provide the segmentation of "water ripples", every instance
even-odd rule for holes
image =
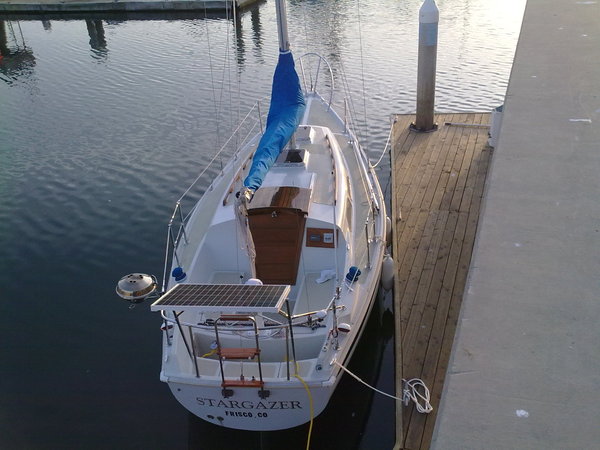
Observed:
[[[262,5],[241,16],[237,26],[242,38],[235,41],[232,23],[222,19],[199,19],[176,21],[56,21],[49,30],[39,30],[32,21],[21,25],[34,62],[25,72],[3,73],[2,100],[9,118],[0,125],[0,134],[3,138],[2,158],[3,198],[6,206],[0,213],[4,229],[19,231],[3,233],[2,239],[17,235],[35,257],[43,257],[45,245],[59,246],[65,256],[79,247],[107,259],[127,245],[120,238],[124,221],[133,220],[140,233],[146,233],[147,223],[163,223],[171,203],[212,157],[236,123],[252,106],[256,97],[268,93],[276,51],[274,8]],[[290,4],[290,28],[302,31],[292,39],[297,54],[310,49],[331,57],[339,86],[342,82],[338,66],[343,63],[368,153],[378,156],[388,135],[390,114],[414,112],[416,73],[416,14],[420,2],[392,2],[383,7],[362,1],[360,30],[354,2],[317,2],[313,5]],[[519,23],[497,25],[492,18],[498,8],[491,8],[484,2],[453,2],[453,9],[441,4],[436,110],[442,111],[488,111],[503,101]],[[521,16],[504,12],[506,20]],[[368,115],[366,134],[363,116]],[[90,30],[102,33],[93,38]],[[103,234],[95,231],[101,223]],[[17,260],[23,252],[12,253]]]

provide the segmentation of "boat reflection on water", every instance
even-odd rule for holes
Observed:
[[[9,85],[21,77],[26,78],[30,77],[37,62],[32,50],[26,44],[19,22],[15,22],[0,20],[0,74],[6,75],[4,77],[0,76],[0,80],[6,81]],[[8,45],[10,40],[12,45]]]
[[[349,375],[345,373],[336,389],[326,409],[314,420],[311,436],[310,448],[314,450],[338,448],[348,449],[359,448],[369,419],[374,420],[371,410],[375,392],[360,383]],[[189,413],[188,445],[191,450],[209,449],[214,450],[237,449],[241,448],[267,450],[288,450],[305,449],[309,430],[309,423],[282,431],[256,432],[232,429],[214,425]],[[355,351],[348,369],[374,387],[379,377],[386,345],[393,336],[393,313],[386,307],[390,303],[387,295],[380,289],[362,337]],[[390,407],[390,414],[394,415],[394,409]],[[393,423],[393,415],[389,421]]]

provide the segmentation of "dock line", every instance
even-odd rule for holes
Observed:
[[[415,404],[418,412],[427,414],[434,410],[430,403],[430,394],[429,390],[425,384],[421,379],[415,378],[409,380],[401,379],[404,383],[403,394],[402,398],[384,392],[368,384],[348,369],[336,361],[332,362],[337,365],[355,379],[369,388],[383,395],[398,401],[402,401],[406,407],[411,399]],[[424,392],[422,395],[418,390],[418,387],[422,387]],[[419,403],[423,400],[423,404]]]
[[[403,396],[403,400],[406,407],[411,400],[415,403],[417,411],[420,413],[428,414],[434,410],[430,402],[430,391],[421,379],[414,378],[409,380],[401,379],[404,383]],[[423,391],[423,395],[419,392],[418,387],[422,387]],[[423,404],[419,403],[422,399]]]

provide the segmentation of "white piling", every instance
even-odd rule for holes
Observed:
[[[411,124],[411,129],[422,132],[427,132],[436,130],[438,125],[434,123],[435,82],[436,74],[437,46],[438,31],[439,11],[434,0],[425,0],[419,12],[419,40],[418,63],[417,96],[416,118],[415,123]]]

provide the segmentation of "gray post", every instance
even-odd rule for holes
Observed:
[[[437,52],[437,39],[438,33],[439,11],[434,0],[425,0],[419,12],[419,39],[418,62],[417,96],[416,117],[415,123],[411,124],[411,129],[422,132],[427,132],[437,130],[437,125],[434,121],[435,80]]]
[[[280,52],[288,52],[290,49],[287,21],[286,7],[285,0],[276,0],[275,4],[276,8],[277,26],[278,32],[279,48]]]

